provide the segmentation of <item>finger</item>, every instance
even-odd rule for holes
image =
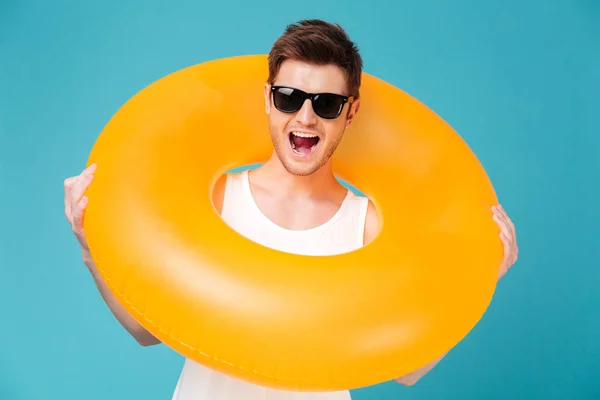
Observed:
[[[72,188],[70,193],[71,201],[72,208],[75,208],[72,206],[80,201],[83,195],[89,186],[93,179],[93,173],[82,173],[77,179]]]
[[[92,174],[96,169],[96,164],[92,164],[82,171],[79,175],[66,178],[63,183],[64,187],[65,197],[65,208],[69,203],[67,199],[68,195],[71,191],[75,183],[79,180],[84,176]]]
[[[95,163],[91,163],[93,164],[88,165],[86,169],[85,170],[85,171],[94,172],[96,170],[97,166]]]
[[[516,261],[518,257],[518,247],[513,237],[509,236],[503,232],[501,232],[500,237],[503,244],[504,252],[503,259],[504,257],[504,262],[508,264],[510,268]]]
[[[501,232],[499,235],[502,243],[503,245],[503,257],[502,266],[504,266],[509,258],[511,253],[510,248],[511,250],[511,245],[507,237]]]
[[[500,233],[500,237],[503,244],[503,250],[504,248],[503,257],[503,265],[509,270],[516,261],[518,257],[518,251],[513,243],[511,243],[508,237],[502,233]]]
[[[508,215],[508,214],[500,204],[499,207],[499,208],[510,229],[512,233],[513,237],[517,238],[516,237],[516,230],[513,222],[509,216]]]
[[[510,239],[514,241],[515,239],[515,232],[510,220],[510,219],[507,215],[502,208],[499,208],[497,213],[495,215],[497,216],[496,220],[499,221],[506,231],[505,233],[509,236]]]
[[[78,175],[64,179],[64,205],[65,209],[64,212],[67,219],[72,226],[73,224],[73,218],[72,211],[75,207],[75,204],[80,201],[83,194],[93,179],[93,174],[97,168],[97,164],[91,164]]]
[[[508,240],[510,240],[511,234],[509,229],[506,223],[503,218],[499,215],[494,213],[493,218],[494,220],[497,224],[501,232],[507,239]]]
[[[504,247],[505,251],[505,255],[508,253],[511,246],[510,240],[508,236],[502,232],[501,231],[499,235]]]
[[[67,212],[67,217],[74,231],[76,230],[77,221],[75,219],[75,215],[77,212],[78,205],[79,205],[88,186],[92,179],[92,176],[80,175],[75,183],[68,196],[69,208]]]
[[[64,180],[64,187],[65,191],[69,191],[72,186],[72,185],[76,180],[78,176],[72,176],[74,177],[69,177]]]
[[[73,222],[73,231],[77,234],[83,234],[83,221],[84,215],[88,202],[88,198],[84,195],[73,210],[72,216]]]
[[[65,210],[67,211],[70,207],[70,203],[69,196],[71,188],[74,182],[76,181],[77,177],[70,177],[65,179],[63,184],[64,186],[64,196]]]
[[[64,186],[65,192],[66,192],[70,191],[75,183],[81,178],[88,175],[93,175],[96,169],[96,164],[92,164],[82,171],[79,175],[67,178],[64,181]]]
[[[92,164],[85,168],[80,175],[93,175],[96,170],[97,169],[96,164]]]
[[[84,171],[84,173],[92,173],[96,171],[97,167],[98,166],[94,163],[91,163]]]

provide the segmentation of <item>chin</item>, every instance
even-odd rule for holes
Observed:
[[[321,154],[314,154],[314,153],[307,157],[307,156],[300,157],[289,149],[284,148],[283,151],[278,152],[278,156],[281,163],[288,173],[298,176],[308,176],[313,174],[319,170],[327,161]]]
[[[294,162],[290,162],[287,160],[282,162],[283,165],[287,172],[293,175],[298,176],[309,176],[313,174],[318,171],[321,165],[312,163],[308,165],[299,165]]]

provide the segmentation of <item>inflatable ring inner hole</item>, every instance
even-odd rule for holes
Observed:
[[[237,174],[246,171],[254,170],[262,166],[262,163],[253,163],[251,164],[245,164],[233,167],[225,171],[224,174],[219,176],[219,178],[223,178],[223,175],[227,174]],[[354,195],[362,197],[368,197],[361,190],[351,183],[343,179],[336,175],[336,178],[345,188],[350,190]],[[217,207],[214,203],[214,198],[215,186],[213,186],[210,194],[215,213],[221,217],[218,212]],[[329,255],[333,256],[343,254],[350,253],[353,251],[334,251]],[[263,216],[268,219],[273,224],[281,228],[286,229],[279,225],[274,221],[270,220],[268,216],[261,210],[259,210]],[[378,232],[373,240],[375,240],[379,234]],[[256,204],[256,198],[253,197],[253,200]],[[324,221],[321,225],[326,223],[329,221]],[[335,212],[330,219],[334,218]],[[316,225],[312,227],[313,229],[319,225]],[[249,238],[247,239],[251,240],[253,239]],[[224,220],[223,222],[227,224]]]

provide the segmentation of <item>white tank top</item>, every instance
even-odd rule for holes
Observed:
[[[256,242],[271,248],[296,254],[311,255],[327,255],[347,252],[363,247],[363,236],[368,204],[368,199],[354,194],[350,190],[337,213],[326,223],[308,230],[289,230],[281,227],[264,216],[253,199],[248,178],[248,171],[228,175],[225,188],[224,201],[221,214],[224,221],[239,233]],[[277,390],[263,387],[228,376],[205,367],[187,358],[172,399],[177,400],[351,400],[349,391],[319,393],[311,392],[294,392]]]

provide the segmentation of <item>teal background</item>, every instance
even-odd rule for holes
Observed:
[[[170,399],[184,359],[164,346],[145,348],[137,346],[108,311],[80,259],[78,248],[63,214],[63,178],[79,173],[100,130],[122,103],[147,84],[172,71],[207,60],[239,54],[266,53],[286,24],[301,18],[315,17],[340,22],[361,47],[366,71],[399,86],[428,105],[454,126],[472,147],[491,176],[503,205],[517,226],[520,260],[501,282],[491,307],[477,327],[428,375],[413,388],[390,383],[353,391],[353,400],[380,399],[599,399],[600,391],[599,251],[599,135],[596,118],[600,113],[600,3],[592,0],[550,1],[374,1],[370,7],[366,2],[307,0],[299,2],[186,1],[130,0],[80,1],[0,0],[0,399],[20,400],[69,399]]]

